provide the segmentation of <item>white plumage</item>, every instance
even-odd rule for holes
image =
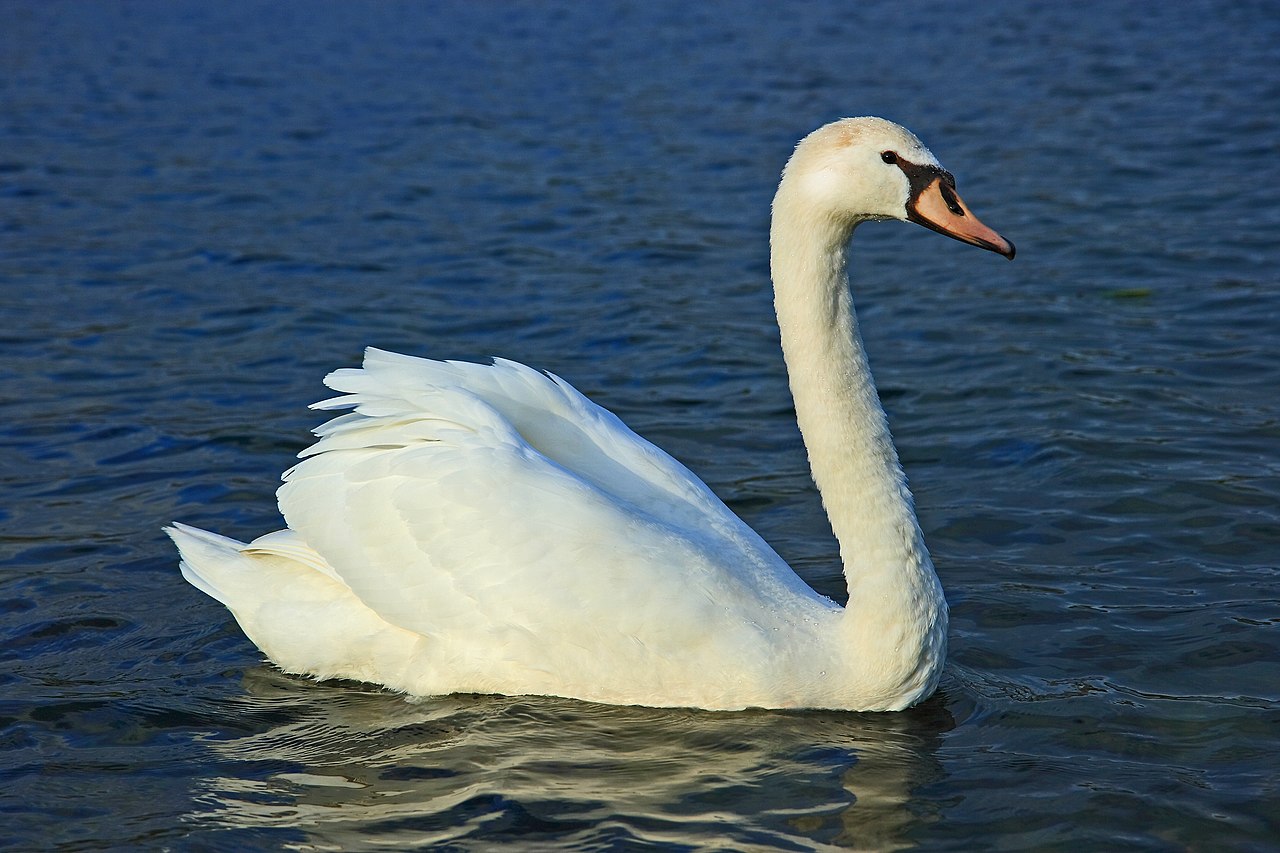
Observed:
[[[851,310],[831,312],[848,304],[843,248],[858,221],[890,215],[905,219],[927,192],[908,168],[881,157],[887,145],[913,168],[937,169],[932,157],[908,132],[880,119],[852,119],[818,130],[798,146],[775,200],[774,271],[783,335],[802,431],[850,573],[851,605],[844,609],[814,592],[690,471],[559,379],[503,359],[491,365],[432,361],[369,349],[362,368],[337,370],[325,382],[341,394],[315,408],[350,409],[316,430],[319,439],[285,475],[278,499],[288,528],[245,544],[179,524],[169,531],[182,552],[182,573],[193,585],[227,605],[248,636],[278,665],[291,672],[368,681],[420,695],[466,692],[558,695],[611,703],[713,708],[776,707],[902,708],[933,691],[945,654],[946,610],[869,377]],[[930,226],[975,243],[972,234],[930,221]],[[849,210],[822,209],[834,197]]]

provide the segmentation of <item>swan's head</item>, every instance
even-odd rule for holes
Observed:
[[[976,218],[956,192],[954,177],[940,165],[936,158],[910,131],[888,120],[872,117],[846,118],[829,124],[808,135],[799,144],[785,167],[775,209],[784,197],[817,214],[830,217],[851,227],[862,221],[890,219],[912,221],[953,238],[1013,258],[1015,246]]]

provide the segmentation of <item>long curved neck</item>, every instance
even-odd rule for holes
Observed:
[[[867,632],[900,623],[903,616],[922,618],[945,632],[945,603],[913,509],[913,503],[872,377],[854,313],[847,275],[847,248],[855,223],[823,216],[790,197],[785,179],[775,199],[771,232],[771,267],[782,346],[799,425],[815,480],[839,545],[850,597],[845,618],[857,620]]]

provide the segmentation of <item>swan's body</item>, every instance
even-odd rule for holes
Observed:
[[[844,269],[852,228],[867,219],[909,219],[1012,257],[1013,247],[970,215],[932,155],[907,131],[881,119],[845,119],[812,133],[796,148],[775,198],[771,242],[776,304],[799,423],[844,562],[850,597],[845,609],[817,594],[688,470],[557,378],[505,360],[489,366],[431,361],[370,350],[362,369],[338,370],[325,383],[345,395],[316,406],[354,409],[316,430],[320,439],[286,475],[278,497],[288,528],[246,544],[180,525],[170,531],[181,551],[184,577],[229,607],[246,633],[276,664],[293,673],[364,680],[418,695],[464,692],[556,695],[609,703],[732,709],[756,706],[897,710],[933,692],[945,659],[947,611],[862,349]]]

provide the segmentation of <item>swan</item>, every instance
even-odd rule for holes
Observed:
[[[557,377],[501,358],[489,364],[428,360],[369,348],[360,369],[337,369],[324,382],[340,395],[312,407],[346,411],[314,430],[318,439],[284,475],[277,499],[287,527],[246,544],[179,523],[165,529],[178,547],[185,580],[228,607],[245,633],[278,667],[295,674],[370,682],[413,695],[472,693],[558,696],[601,703],[730,710],[757,707],[892,711],[907,708],[934,692],[946,655],[947,605],[922,535],[861,342],[846,274],[848,245],[856,225],[869,220],[906,220],[1013,259],[1015,246],[978,220],[956,193],[954,179],[910,131],[882,118],[836,120],[803,138],[786,164],[772,205],[771,264],[777,317],[798,423],[844,566],[849,599],[845,608],[817,593],[690,471]]]

